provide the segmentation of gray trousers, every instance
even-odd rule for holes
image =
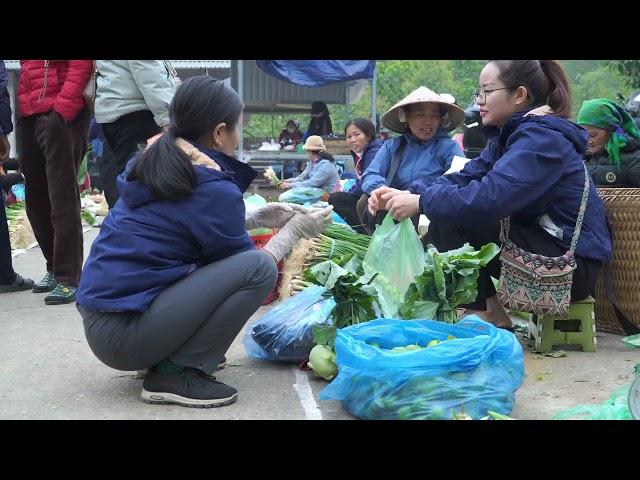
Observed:
[[[254,250],[235,255],[203,267],[165,289],[154,300],[146,312],[100,312],[88,310],[80,305],[76,306],[82,317],[86,336],[89,346],[100,361],[114,369],[131,371],[149,368],[168,358],[177,365],[196,368],[211,374],[251,315],[255,312],[275,285],[277,277],[277,266],[268,252]]]

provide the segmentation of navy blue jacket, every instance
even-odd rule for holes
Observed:
[[[245,228],[245,209],[242,195],[257,174],[251,167],[233,158],[213,150],[193,144],[217,163],[223,171],[218,171],[198,165],[194,166],[197,178],[197,184],[192,195],[182,201],[157,200],[148,189],[137,182],[125,180],[137,157],[129,161],[125,170],[118,178],[119,200],[103,222],[100,232],[93,244],[83,270],[76,301],[91,311],[146,311],[156,296],[173,283],[182,279],[201,266],[255,248]]]
[[[513,115],[500,131],[487,129],[490,137],[487,146],[476,159],[469,161],[461,172],[444,176],[431,185],[415,182],[411,187],[412,193],[420,193],[420,210],[432,221],[453,222],[460,225],[500,220],[510,215],[516,223],[530,224],[543,214],[548,214],[551,219],[563,232],[562,243],[568,250],[575,226],[583,190],[585,174],[582,157],[586,149],[588,134],[583,128],[567,120],[553,116],[523,116],[524,111]],[[577,255],[586,258],[605,261],[611,256],[611,239],[606,223],[604,207],[594,184],[590,179],[590,191],[583,224],[576,251]]]
[[[360,170],[363,176],[366,170],[372,162],[380,148],[383,146],[384,142],[378,139],[374,138],[364,147],[361,159]],[[359,197],[363,194],[362,185],[362,177],[358,180],[356,174],[356,182],[349,191],[352,195]],[[356,162],[356,154],[352,151],[351,153],[354,158]]]
[[[8,74],[3,60],[0,60],[0,135],[7,135],[13,131],[13,127],[11,115],[10,98],[8,90]]]
[[[413,182],[419,179],[431,183],[446,172],[450,168],[454,155],[464,156],[462,150],[454,140],[441,128],[432,138],[426,141],[420,141],[413,134],[407,133],[403,135],[406,145],[394,179],[391,186],[398,189],[407,190]],[[386,179],[389,173],[393,157],[402,142],[402,136],[398,136],[385,142],[376,155],[373,161],[366,170],[362,180],[362,189],[368,194],[387,183]]]

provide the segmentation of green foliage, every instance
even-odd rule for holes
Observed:
[[[460,106],[465,109],[473,99],[473,94],[477,88],[479,75],[487,60],[383,60],[377,62],[377,111],[380,116],[389,108],[421,85],[425,86],[439,93],[449,93],[453,95]],[[619,92],[626,98],[634,88],[640,88],[640,60],[620,60],[616,61],[594,60],[566,60],[561,61],[567,72],[572,90],[572,111],[575,118],[583,101],[592,98],[609,98],[615,100]],[[309,113],[272,113],[250,114],[245,127],[245,137],[254,137],[277,138],[289,118],[294,118],[300,122],[300,129],[304,134],[309,122]],[[357,116],[369,118],[371,114],[371,87],[368,86],[361,97],[346,109],[344,105],[329,105],[334,131],[338,135],[342,135],[344,126],[347,120]]]

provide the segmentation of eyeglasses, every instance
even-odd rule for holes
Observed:
[[[481,102],[485,102],[486,100],[487,95],[495,91],[503,90],[507,89],[511,89],[514,87],[501,87],[503,88],[499,88],[488,90],[479,90],[474,93],[475,103]]]

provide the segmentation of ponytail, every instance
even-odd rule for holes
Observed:
[[[552,108],[555,115],[568,119],[571,115],[571,94],[568,79],[565,71],[560,63],[554,60],[540,60],[540,66],[548,80],[549,84],[548,90],[547,101],[548,105]]]
[[[554,60],[495,60],[491,62],[495,64],[500,72],[499,77],[509,88],[525,87],[531,102],[532,107],[542,106],[546,103],[553,109],[553,115],[565,118],[571,117],[571,99],[569,83],[565,71],[559,62]]]
[[[163,200],[183,200],[192,194],[196,184],[196,174],[190,159],[176,144],[176,136],[174,131],[171,129],[165,133],[147,149],[140,153],[126,180],[136,181],[148,188],[156,198]]]

